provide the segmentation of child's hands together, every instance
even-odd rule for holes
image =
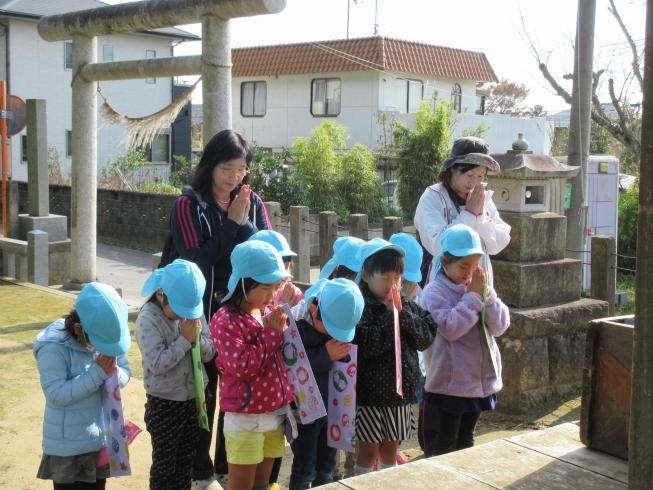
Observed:
[[[272,328],[279,333],[282,334],[286,327],[287,315],[283,312],[283,308],[280,304],[272,309],[272,313],[264,320],[264,327]]]
[[[295,294],[295,288],[291,281],[287,281],[283,287],[283,292],[281,296],[281,303],[288,304],[291,308],[295,306],[299,302],[297,297]]]
[[[387,298],[386,305],[387,310],[393,312],[395,311],[395,305],[399,314],[402,310],[402,306],[401,297],[397,284],[393,284]]]
[[[345,357],[348,353],[350,349],[351,345],[350,343],[341,342],[334,339],[330,339],[332,340],[327,341],[325,345],[330,359],[332,361],[336,361],[341,359]]]
[[[484,271],[480,266],[476,266],[476,267],[472,275],[471,281],[467,288],[467,292],[472,292],[478,294],[482,299],[483,293],[483,287],[487,282],[486,276]]]
[[[116,356],[107,356],[103,354],[99,354],[95,361],[103,370],[106,374],[110,376],[117,369],[116,360]]]
[[[195,344],[197,340],[197,333],[196,328],[200,323],[200,319],[183,319],[181,323],[181,333],[184,338],[191,344]]]

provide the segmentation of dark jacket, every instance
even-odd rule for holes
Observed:
[[[430,313],[422,308],[402,294],[402,310],[399,315],[402,357],[402,376],[403,398],[396,393],[396,378],[393,316],[384,304],[366,294],[362,287],[365,305],[361,319],[357,326],[353,343],[358,345],[357,396],[357,406],[393,407],[410,404],[417,386],[419,368],[417,352],[427,349],[435,339],[437,326]]]
[[[173,204],[170,219],[170,228],[174,244],[181,258],[195,263],[201,270],[207,282],[207,286],[203,297],[204,313],[208,322],[220,306],[213,294],[226,292],[228,280],[232,271],[230,256],[234,247],[243,242],[259,230],[271,228],[263,202],[257,194],[251,193],[249,218],[246,224],[242,226],[227,218],[227,212],[222,210],[211,193],[202,195],[188,187]]]
[[[296,324],[317,384],[325,407],[328,407],[328,393],[329,375],[332,365],[330,358],[325,345],[331,338],[328,334],[321,333],[315,329],[312,323],[306,320],[298,320]]]

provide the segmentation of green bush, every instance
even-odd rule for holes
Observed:
[[[413,130],[398,122],[396,124],[394,138],[398,159],[398,199],[404,219],[412,219],[421,195],[428,186],[434,184],[442,163],[449,153],[450,143],[450,132],[448,124],[450,116],[450,104],[446,101],[438,101],[435,96],[431,101],[422,100],[420,107],[415,119],[415,126]]]
[[[105,187],[121,190],[127,190],[131,191],[138,187],[138,182],[135,181],[136,173],[149,163],[145,151],[141,149],[139,150],[130,150],[125,154],[119,154],[115,160],[110,160],[105,167],[101,169],[101,174],[105,182]]]
[[[173,165],[173,169],[170,173],[169,178],[169,184],[181,190],[185,185],[189,184],[190,180],[192,176],[191,161],[182,155],[173,155],[174,164]]]
[[[370,220],[381,219],[387,207],[384,203],[385,197],[380,180],[376,174],[376,158],[370,149],[358,143],[346,151],[346,142],[350,135],[346,127],[332,120],[326,120],[311,131],[309,138],[297,138],[293,145],[293,153],[297,162],[297,179],[300,184],[302,205],[308,206],[311,213],[318,213],[322,211],[335,211],[341,223],[346,222],[350,214],[357,213],[368,214]]]
[[[300,205],[302,200],[300,186],[293,168],[285,164],[290,151],[284,147],[279,154],[268,154],[265,149],[253,143],[253,150],[254,157],[252,162],[251,183],[252,189],[265,201],[280,202],[282,215],[289,215],[290,206]]]
[[[337,211],[340,223],[348,221],[350,214],[362,213],[367,214],[369,222],[380,222],[384,216],[383,212],[388,208],[383,204],[386,197],[381,185],[381,181],[376,172],[375,156],[369,148],[361,144],[356,144],[341,157],[341,171],[336,184],[338,191],[339,205]]]
[[[340,155],[336,150],[344,150],[346,146],[346,141],[349,137],[349,130],[343,125],[331,120],[325,120],[318,126],[312,129],[309,137],[298,137],[293,144],[293,152],[297,161],[297,176],[303,191],[303,204],[309,207],[311,213],[317,213],[321,211],[336,211],[338,207],[337,190],[336,184],[341,170],[341,160]]]
[[[636,256],[637,242],[637,226],[638,214],[639,192],[639,184],[637,183],[619,196],[618,211],[618,238],[617,249],[619,254],[634,257]],[[635,259],[625,259],[618,256],[618,266],[621,267],[634,270],[636,265]]]
[[[181,195],[181,189],[174,185],[168,184],[161,182],[151,182],[143,184],[138,188],[139,192],[143,192],[156,194],[160,194]]]

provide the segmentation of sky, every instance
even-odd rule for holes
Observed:
[[[231,21],[232,47],[243,47],[340,39],[347,38],[347,13],[349,5],[349,38],[373,36],[376,28],[378,35],[485,53],[498,78],[506,78],[531,88],[526,106],[543,105],[549,114],[568,108],[562,99],[554,93],[539,71],[537,61],[525,36],[527,32],[541,59],[547,62],[550,70],[571,93],[571,82],[561,80],[561,75],[572,72],[577,3],[573,0],[288,0],[285,9],[280,14],[235,19]],[[607,102],[607,79],[613,76],[617,91],[625,90],[631,101],[639,101],[641,96],[630,75],[631,54],[624,36],[614,18],[608,11],[609,0],[596,0],[596,29],[594,55],[594,69],[606,69],[601,89],[601,100]],[[644,42],[645,0],[613,0],[632,37],[641,49]],[[183,43],[175,49],[175,55],[201,54],[201,42]],[[195,34],[201,34],[200,24],[178,26]],[[201,102],[201,90],[196,90],[195,103]],[[110,4],[125,3],[125,0],[103,0]]]

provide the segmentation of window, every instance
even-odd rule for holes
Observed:
[[[477,101],[475,113],[477,115],[484,115],[485,113],[485,108],[486,96],[484,95],[477,95]]]
[[[106,62],[113,62],[114,60],[114,51],[113,46],[109,46],[105,45],[104,47],[103,45],[103,61]]]
[[[21,151],[22,155],[21,162],[26,164],[27,160],[27,135],[23,134],[22,136],[21,134]]]
[[[72,69],[73,62],[72,59],[72,42],[70,41],[65,41],[64,44],[64,68],[70,70]]]
[[[412,80],[397,78],[395,81],[395,106],[399,113],[416,113],[418,112],[423,94],[423,82],[420,80]]]
[[[156,58],[156,51],[152,50],[146,50],[146,59],[152,59]],[[146,78],[146,83],[151,84],[155,84],[156,82],[156,78]]]
[[[331,79],[315,79],[312,81],[311,106],[311,114],[314,116],[336,116],[340,113],[341,103],[341,80],[336,78]]]
[[[457,113],[461,113],[462,92],[461,88],[459,84],[455,83],[452,87],[451,94],[451,98],[452,110]]]
[[[66,157],[71,157],[72,155],[72,131],[70,130],[66,130]]]
[[[156,163],[170,163],[170,134],[164,133],[156,136],[153,141],[152,145],[148,145],[145,150],[149,162]]]
[[[241,85],[241,116],[264,116],[266,112],[266,93],[267,91],[266,82],[260,81],[256,82],[243,82]]]

